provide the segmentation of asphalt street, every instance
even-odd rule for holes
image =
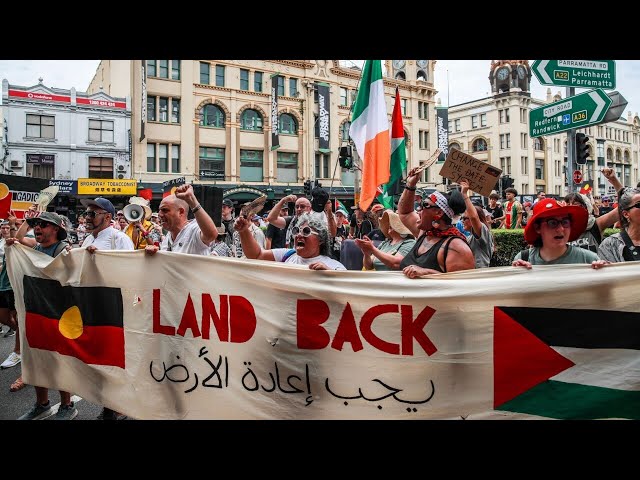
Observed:
[[[18,392],[10,392],[10,386],[21,374],[21,364],[7,369],[0,369],[0,420],[14,420],[29,410],[35,402],[35,392],[34,387],[28,385]],[[96,420],[103,407],[91,403],[75,394],[75,400],[78,411],[78,416],[72,421],[85,420]],[[4,334],[9,327],[3,326],[3,332],[0,336],[0,363],[2,363],[13,350],[14,347],[15,337],[9,337],[5,338]],[[54,405],[54,409],[56,412],[60,402],[60,396],[57,390],[50,390],[49,397],[50,402]],[[42,421],[51,421],[54,417],[52,416]]]

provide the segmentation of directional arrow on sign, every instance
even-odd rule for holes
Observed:
[[[614,89],[616,84],[615,61],[611,60],[536,60],[532,65],[532,71],[541,84],[583,88],[591,88]]]
[[[601,123],[612,103],[612,99],[601,89],[596,89],[529,111],[530,137],[538,137],[544,135],[552,135],[564,131]]]

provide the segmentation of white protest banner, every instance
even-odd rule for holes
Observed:
[[[471,417],[506,412],[546,418],[640,418],[640,404],[635,397],[640,389],[640,298],[637,294],[640,264],[631,262],[594,270],[588,265],[534,266],[532,270],[513,267],[479,269],[410,280],[400,272],[318,271],[271,262],[161,252],[151,257],[142,251],[89,253],[77,248],[54,259],[21,245],[7,247],[9,274],[16,298],[22,344],[22,372],[25,383],[68,391],[138,419],[430,419]]]

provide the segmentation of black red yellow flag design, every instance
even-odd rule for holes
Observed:
[[[121,290],[117,288],[99,287],[79,287],[63,286],[57,281],[24,275],[23,279],[24,291],[26,337],[31,348],[35,348],[52,351],[77,358],[87,364],[108,365],[124,368],[125,357],[123,319],[123,304]]]

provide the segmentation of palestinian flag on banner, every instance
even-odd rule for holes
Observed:
[[[108,365],[124,368],[125,359],[123,317],[123,303],[120,289],[104,287],[79,287],[63,286],[57,281],[24,275],[23,279],[24,291],[26,337],[31,348],[53,351],[77,358],[87,364]]]
[[[598,419],[609,418],[640,419],[640,314],[633,312],[567,309],[512,307],[494,307],[494,409],[558,419]]]

